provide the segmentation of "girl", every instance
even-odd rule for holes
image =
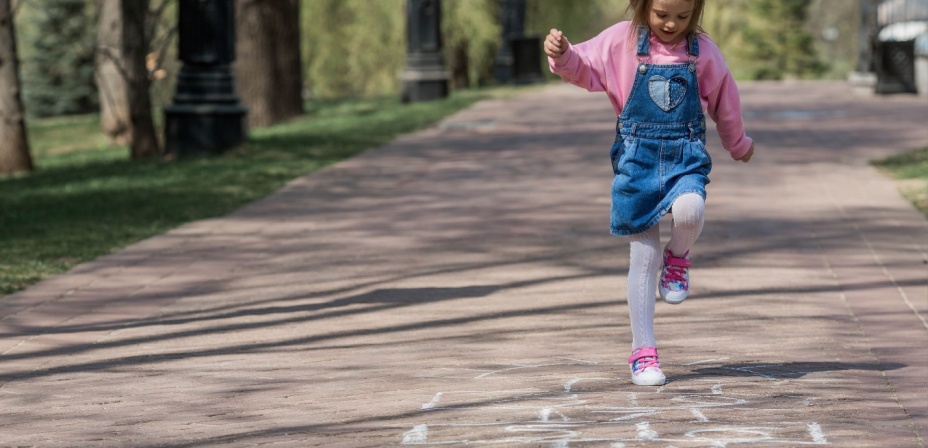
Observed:
[[[689,251],[702,230],[707,182],[712,163],[705,147],[705,109],[715,122],[724,147],[734,159],[747,163],[753,155],[753,141],[745,135],[737,89],[720,51],[699,26],[705,0],[630,0],[631,21],[616,24],[589,41],[574,45],[558,29],[552,29],[544,44],[551,71],[566,81],[588,90],[606,92],[617,115],[616,138],[610,154],[614,176],[612,188],[611,233],[630,236],[630,262],[627,293],[633,338],[632,353],[628,360],[633,383],[639,385],[664,385],[666,378],[660,368],[653,330],[656,271],[661,271],[657,287],[662,298],[670,304],[679,304],[687,297],[689,284]],[[669,210],[673,216],[670,242],[661,251],[658,222]]]

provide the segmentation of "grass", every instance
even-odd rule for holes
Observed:
[[[926,147],[874,162],[874,165],[895,178],[902,194],[918,209],[928,218],[928,147]]]
[[[111,146],[100,133],[98,116],[74,116],[30,121],[28,131],[37,170],[29,175],[0,178],[0,294],[12,293],[50,276],[63,273],[75,265],[118,250],[134,242],[156,235],[190,221],[224,215],[250,202],[270,194],[290,180],[392,140],[395,136],[427,126],[483,98],[512,94],[513,88],[457,92],[445,100],[403,105],[395,98],[310,102],[304,116],[286,123],[253,131],[244,146],[221,156],[172,162],[160,160],[129,161],[126,146]]]

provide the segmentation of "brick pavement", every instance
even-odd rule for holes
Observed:
[[[656,389],[631,386],[625,361],[630,341],[624,297],[627,243],[608,234],[610,109],[605,98],[562,85],[529,90],[514,98],[482,102],[441,124],[293,182],[276,194],[222,218],[191,223],[0,300],[0,446],[390,446],[418,444],[491,444],[519,446],[694,447],[823,445],[925,447],[928,430],[928,224],[866,160],[928,144],[928,102],[912,97],[863,98],[851,96],[843,83],[745,83],[742,92],[748,129],[758,141],[758,153],[748,166],[731,161],[710,135],[715,163],[703,236],[694,248],[693,297],[679,307],[658,303],[656,329],[669,384]]]

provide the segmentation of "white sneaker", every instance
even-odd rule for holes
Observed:
[[[639,347],[633,351],[631,356],[628,360],[631,372],[632,382],[637,385],[646,386],[659,386],[665,384],[666,378],[661,369],[657,354],[657,349],[654,347]]]
[[[664,249],[663,264],[660,280],[658,284],[658,288],[660,295],[665,302],[672,304],[678,304],[684,301],[688,297],[689,275],[689,270],[691,263],[689,259],[688,252],[681,257],[675,257],[668,249]]]

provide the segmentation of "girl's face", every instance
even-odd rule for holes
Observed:
[[[649,15],[649,25],[653,33],[664,42],[669,43],[676,43],[681,39],[688,28],[693,15],[694,4],[693,0],[652,0],[652,3]]]

